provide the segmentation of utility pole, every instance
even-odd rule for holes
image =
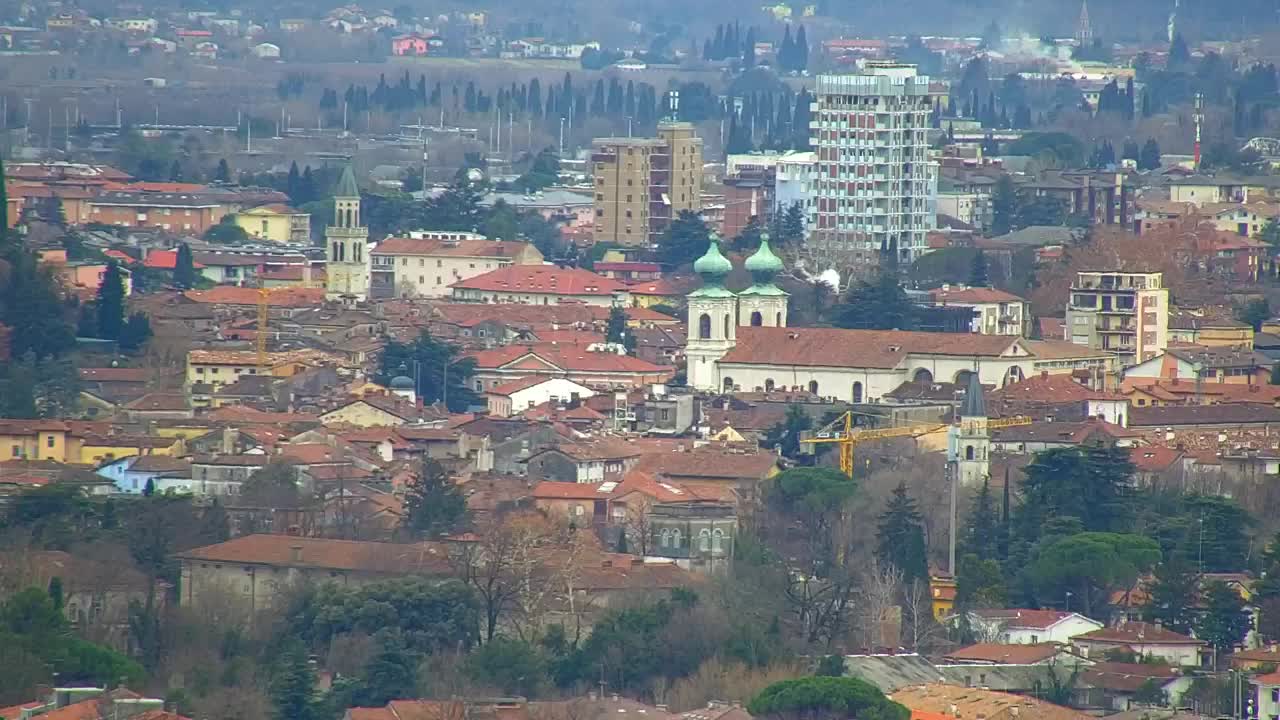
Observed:
[[[559,154],[562,159],[564,155],[564,143],[565,121],[563,115],[560,119],[559,148]]]

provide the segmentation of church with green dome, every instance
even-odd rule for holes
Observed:
[[[752,276],[752,285],[740,293],[734,293],[725,286],[725,279],[734,267],[721,251],[719,238],[713,234],[706,253],[693,264],[694,271],[702,278],[702,286],[687,296],[688,324],[688,338],[686,344],[687,376],[689,385],[697,389],[719,390],[716,363],[736,344],[738,326],[786,327],[788,294],[776,285],[776,276],[785,269],[782,261],[770,248],[768,234],[764,233],[759,248],[745,261],[745,268]]]

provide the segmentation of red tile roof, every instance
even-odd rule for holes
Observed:
[[[554,378],[546,376],[540,376],[534,375],[503,383],[486,391],[489,395],[507,396],[512,394],[553,380]]]
[[[945,653],[944,659],[949,661],[982,662],[995,664],[1030,665],[1045,662],[1055,657],[1063,649],[1056,643],[1016,644],[979,643]]]
[[[1130,460],[1138,471],[1147,472],[1158,472],[1166,470],[1182,459],[1184,455],[1179,449],[1157,446],[1143,446],[1141,447],[1133,447],[1130,452]]]
[[[183,293],[186,298],[198,303],[256,306],[259,301],[259,291],[254,288],[227,286],[219,286],[206,290],[190,290]],[[324,303],[325,288],[303,288],[285,287],[271,290],[267,299],[267,305],[274,307],[313,307]]]
[[[101,367],[96,368],[79,368],[78,373],[81,380],[88,382],[135,382],[144,383],[151,379],[152,371],[142,368]]]
[[[1083,685],[1124,693],[1136,692],[1150,680],[1162,685],[1179,677],[1180,673],[1178,669],[1167,665],[1155,665],[1132,663],[1101,662],[1085,668],[1080,677]]]
[[[635,373],[649,374],[671,372],[672,368],[659,366],[634,357],[607,352],[588,352],[584,346],[576,345],[567,346],[542,343],[534,345],[513,345],[471,353],[467,357],[475,358],[477,370],[503,368],[523,358],[531,356],[538,358],[557,369],[565,371]]]
[[[903,331],[853,330],[829,328],[784,328],[743,326],[737,329],[737,344],[722,358],[721,363],[765,364],[851,368],[863,367],[894,368],[910,353],[927,354],[997,357],[1008,351],[1019,340],[1012,337],[974,334]]]
[[[978,616],[988,619],[1004,621],[1007,627],[1021,629],[1029,629],[1046,630],[1059,622],[1077,614],[1063,611],[1013,608],[1011,609],[979,609],[972,611]]]
[[[979,287],[951,287],[931,290],[930,294],[936,304],[954,303],[965,304],[1009,303],[1025,302],[1024,299],[1010,293],[993,288]]]
[[[601,276],[586,270],[575,268],[563,268],[547,265],[512,265],[454,283],[452,288],[485,291],[550,294],[565,296],[609,296],[626,290],[626,286],[619,281]]]
[[[1076,381],[1070,375],[1053,375],[1043,374],[1031,376],[990,393],[988,402],[1016,402],[1062,403],[1081,402],[1091,400],[1103,400],[1124,402],[1124,397],[1119,394],[1095,391]]]
[[[373,254],[386,255],[424,255],[450,257],[465,257],[509,259],[518,256],[530,247],[529,243],[512,241],[488,240],[463,240],[454,242],[437,239],[425,239],[390,237],[380,242],[372,251]]]
[[[1198,640],[1157,625],[1143,622],[1126,622],[1118,626],[1099,629],[1075,637],[1074,641],[1096,642],[1112,644],[1166,644],[1205,645],[1204,641]]]
[[[450,572],[447,550],[438,543],[400,544],[359,541],[335,540],[285,535],[254,534],[213,545],[196,548],[177,554],[179,558],[202,561],[272,565],[290,567],[307,567],[375,573],[432,573],[445,574]]]
[[[636,262],[608,262],[598,261],[593,264],[594,271],[599,272],[613,271],[616,272],[661,272],[661,267],[658,263]]]
[[[680,480],[694,478],[709,480],[757,480],[765,478],[779,464],[778,456],[768,451],[751,451],[706,446],[685,452],[658,452],[646,454],[637,464],[633,470]]]
[[[176,266],[177,250],[151,250],[146,256],[143,264],[146,268],[173,270]],[[206,266],[199,263],[193,262],[194,268],[202,268]]]

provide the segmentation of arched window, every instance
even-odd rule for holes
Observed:
[[[674,529],[671,531],[672,541],[672,547],[677,548],[677,549],[682,547],[682,535],[679,529]]]
[[[732,326],[731,322],[732,318],[728,315],[725,315],[723,324],[724,330],[723,339],[730,339],[732,332]]]
[[[709,552],[711,549],[711,532],[707,529],[702,529],[699,534],[699,549],[703,552]]]
[[[723,391],[727,393],[732,391],[734,388],[734,380],[730,377],[726,377],[723,381]]]
[[[955,384],[966,387],[969,381],[969,377],[974,373],[968,370],[962,370],[957,372],[954,378]]]
[[[927,369],[921,368],[916,371],[913,376],[913,381],[919,383],[932,383],[933,379],[932,373]]]
[[[720,529],[715,529],[712,533],[712,550],[715,552],[721,552],[723,549],[724,531]]]
[[[975,460],[975,448],[971,445],[965,447],[965,460]]]
[[[771,392],[774,390],[775,386],[774,380],[771,378],[767,378],[764,387],[766,392]]]
[[[815,395],[818,394],[818,390],[819,386],[817,381],[816,380],[808,382],[808,390],[810,393]]]
[[[750,318],[750,325],[754,327],[758,327],[762,326],[763,322],[763,317],[761,312],[757,311],[753,311]]]
[[[698,334],[699,339],[710,339],[711,335],[711,319],[709,314],[704,313],[699,317]]]
[[[863,402],[863,384],[860,382],[854,382],[852,386],[852,402],[857,403]]]
[[[338,251],[339,243],[335,241],[332,245],[330,256],[331,259],[336,261],[338,257]]]
[[[1017,383],[1024,379],[1023,373],[1020,367],[1015,365],[1009,368],[1007,375],[1007,380],[1006,384]]]
[[[778,312],[775,317],[775,327],[783,327],[784,323],[783,324],[782,313]]]
[[[671,539],[671,532],[667,529],[663,529],[660,533],[660,546],[665,548],[670,547]]]

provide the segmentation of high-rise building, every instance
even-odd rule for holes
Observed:
[[[1078,273],[1070,291],[1065,320],[1067,337],[1072,343],[1115,354],[1121,366],[1133,365],[1159,355],[1168,346],[1168,289],[1163,286],[1161,272],[1122,272],[1091,271]]]
[[[863,73],[821,75],[817,78],[816,96],[811,115],[811,141],[817,154],[813,190],[814,202],[809,243],[846,252],[850,261],[861,264],[876,264],[884,253],[895,253],[898,261],[906,265],[928,251],[926,236],[936,225],[936,170],[928,157],[928,133],[933,102],[929,77],[917,74],[915,65],[883,62],[868,63]]]
[[[610,242],[625,246],[641,246],[654,243],[681,210],[699,211],[701,206],[702,142],[691,123],[673,122],[659,124],[656,138],[598,138],[593,141],[592,164],[595,186],[595,215],[594,234],[596,242]]]
[[[361,225],[360,210],[361,203],[359,191],[352,169],[350,165],[344,168],[334,193],[334,222],[326,228],[326,300],[363,301],[368,298],[371,279],[371,260],[367,252],[368,228]]]

